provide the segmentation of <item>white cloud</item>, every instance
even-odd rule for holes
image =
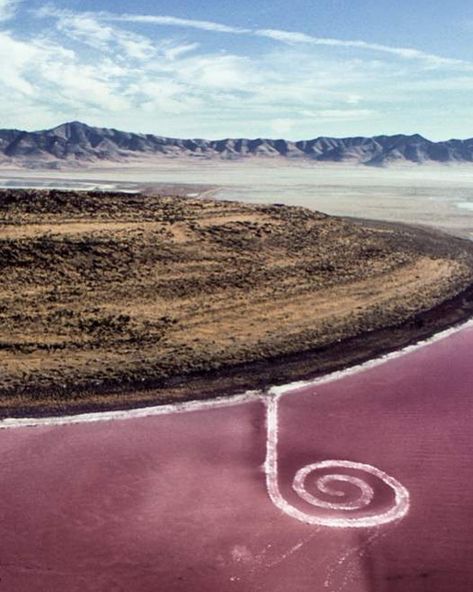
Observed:
[[[34,128],[68,119],[81,119],[93,124],[168,135],[201,137],[290,135],[292,139],[343,133],[370,133],[369,125],[400,122],[411,113],[420,113],[419,105],[431,100],[436,93],[424,89],[443,90],[446,103],[468,97],[473,83],[465,63],[406,48],[397,48],[364,42],[319,38],[296,32],[242,29],[216,23],[161,16],[117,15],[101,12],[78,13],[46,5],[34,14],[51,20],[40,35],[0,31],[0,100],[2,119],[20,127],[31,121]],[[242,35],[239,51],[224,51],[225,45],[209,51],[199,35],[200,44],[193,39],[194,29]],[[136,28],[135,23],[190,29],[173,39],[167,29],[158,35],[145,35],[145,27]],[[276,41],[260,43],[259,51],[248,51],[243,42],[245,37],[254,44],[256,37]],[[449,80],[457,96],[449,96]],[[38,123],[34,124],[35,109]]]
[[[250,29],[234,27],[219,23],[210,21],[178,18],[170,16],[138,15],[132,14],[115,15],[106,13],[102,13],[103,17],[108,20],[115,21],[129,22],[145,24],[150,24],[164,26],[171,26],[198,29],[206,31],[237,34],[244,34],[251,33]]]
[[[155,48],[152,42],[147,38],[119,28],[109,26],[98,20],[90,13],[75,13],[71,11],[54,9],[46,6],[37,13],[46,16],[53,16],[56,20],[56,26],[58,30],[73,39],[79,41],[99,50],[111,52],[118,50],[130,58],[139,60],[152,58],[155,54]]]
[[[46,5],[35,12],[36,16],[54,18],[56,22],[56,29],[71,39],[80,42],[106,53],[113,54],[117,58],[123,57],[139,61],[147,61],[162,55],[167,60],[172,60],[184,54],[194,51],[199,47],[199,43],[177,43],[172,40],[166,39],[156,42],[147,37],[106,23],[103,19],[103,13],[79,13],[68,10],[55,8],[51,5]]]
[[[234,27],[212,21],[187,19],[164,15],[118,14],[102,11],[75,13],[72,11],[58,8],[52,4],[47,4],[34,12],[39,17],[65,18],[74,14],[96,19],[105,20],[111,22],[124,22],[188,28],[197,29],[207,31],[238,34],[252,33],[250,29]]]
[[[104,110],[121,111],[130,108],[130,103],[120,94],[120,85],[114,80],[107,77],[107,73],[96,67],[77,63],[75,61],[65,62],[49,60],[40,68],[41,84],[57,93],[57,98],[73,107],[82,107],[87,106]]]
[[[447,58],[433,54],[410,48],[386,46],[386,45],[358,40],[342,40],[338,39],[317,37],[297,32],[269,29],[261,29],[254,31],[255,35],[290,44],[304,44],[366,50],[384,53],[392,55],[409,60],[418,60],[423,61],[433,66],[462,66],[469,64],[462,60]]]
[[[321,119],[341,121],[367,119],[375,114],[374,110],[364,109],[319,109],[321,110],[309,111],[303,111],[302,114],[307,117]]]
[[[161,113],[177,115],[184,113],[193,113],[200,109],[205,108],[205,101],[195,94],[185,85],[166,78],[144,76],[130,84],[126,90],[126,95],[132,103],[139,106],[139,108],[148,114],[152,113],[156,114]]]
[[[194,86],[198,86],[209,89],[219,89],[229,91],[243,91],[261,82],[261,76],[253,69],[253,65],[250,59],[233,55],[203,55],[182,60],[173,66],[173,71],[178,79]]]
[[[276,29],[251,29],[240,27],[235,27],[212,21],[177,18],[172,16],[160,15],[117,14],[102,11],[94,13],[76,13],[89,18],[93,17],[102,21],[147,24],[160,26],[189,28],[220,33],[227,33],[239,35],[248,35],[263,37],[287,44],[304,44],[355,49],[388,54],[407,60],[415,60],[424,62],[431,67],[446,66],[473,66],[467,61],[443,57],[438,55],[407,47],[396,47],[379,43],[374,43],[361,40],[337,39],[318,37],[295,31],[288,31]],[[41,16],[59,17],[66,14],[69,19],[74,12],[57,9],[51,5],[46,5],[36,13]]]
[[[24,77],[24,72],[33,59],[34,62],[37,56],[35,48],[30,45],[15,41],[6,33],[0,31],[0,61],[2,65],[0,72],[0,83],[11,90],[26,95],[34,95],[34,86]]]
[[[0,21],[4,21],[8,20],[13,17],[21,1],[22,0],[0,0]]]
[[[362,40],[349,40],[319,37],[299,32],[275,29],[251,29],[231,26],[217,22],[204,20],[186,19],[165,15],[116,14],[104,11],[96,12],[74,13],[70,11],[55,8],[53,5],[47,5],[35,13],[39,16],[46,16],[58,18],[65,17],[70,18],[75,14],[80,14],[85,18],[94,18],[100,21],[147,24],[161,26],[197,29],[212,32],[217,32],[241,35],[247,35],[261,37],[288,44],[303,44],[364,50],[392,55],[403,59],[421,61],[432,67],[443,66],[473,66],[468,61],[444,57],[412,48],[390,46]]]
[[[81,63],[75,53],[52,42],[40,39],[31,42],[19,41],[6,32],[0,32],[0,55],[3,67],[0,72],[0,85],[4,88],[5,97],[11,98],[11,91],[31,99],[36,98],[38,105],[44,102],[59,103],[73,107],[84,105],[105,109],[122,109],[128,106],[127,102],[120,97],[116,76],[117,71],[108,67],[106,62],[94,66]]]
[[[169,60],[174,60],[179,57],[187,53],[192,52],[199,48],[199,43],[190,43],[181,45],[177,45],[168,43],[163,46],[162,50],[165,56]]]

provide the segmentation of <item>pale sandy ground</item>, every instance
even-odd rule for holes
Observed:
[[[205,186],[219,186],[213,194],[220,198],[263,203],[282,203],[305,206],[332,214],[354,216],[431,225],[464,237],[473,238],[473,165],[431,166],[407,166],[381,169],[361,166],[329,165],[267,161],[235,162],[174,160],[158,160],[132,164],[111,164],[80,169],[46,171],[0,168],[0,186],[48,186],[62,188],[72,187],[85,189],[100,188],[106,190],[138,190],[163,184],[166,190],[175,183],[182,192],[193,196]]]

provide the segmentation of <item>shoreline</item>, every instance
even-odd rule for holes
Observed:
[[[61,426],[74,424],[129,420],[178,413],[182,413],[228,407],[259,401],[263,401],[268,397],[280,398],[300,389],[341,380],[345,378],[384,364],[429,346],[473,326],[473,317],[466,321],[439,332],[426,339],[418,341],[399,350],[394,350],[390,352],[343,369],[333,371],[309,380],[292,382],[284,385],[270,387],[269,389],[249,391],[240,394],[224,395],[212,399],[194,400],[119,410],[97,411],[67,415],[12,417],[0,419],[0,430],[37,427]]]

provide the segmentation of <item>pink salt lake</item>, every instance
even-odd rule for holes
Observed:
[[[11,592],[303,592],[307,591],[360,592],[459,592],[473,589],[473,366],[472,362],[473,328],[469,327],[405,354],[330,381],[292,388],[278,398],[257,397],[230,405],[198,408],[128,419],[28,427],[11,427],[0,432],[0,590]],[[285,506],[279,507],[268,491],[269,470],[274,470],[272,483]],[[294,479],[298,473],[305,493],[294,489]],[[268,464],[268,445],[278,460]],[[323,463],[301,477],[301,469]],[[378,519],[395,508],[390,520]],[[311,498],[321,499],[322,506],[313,505]],[[337,466],[336,461],[348,461],[349,466]],[[328,477],[333,472],[349,478]]]

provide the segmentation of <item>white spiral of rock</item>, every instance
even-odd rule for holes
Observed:
[[[344,511],[344,516],[322,515],[309,514],[293,506],[283,498],[279,489],[278,478],[278,457],[277,453],[278,433],[278,397],[268,397],[265,403],[267,412],[267,451],[265,464],[266,482],[269,495],[274,504],[286,514],[304,523],[334,527],[370,527],[377,526],[400,519],[405,516],[409,508],[409,493],[405,487],[394,478],[373,466],[361,463],[343,460],[326,460],[305,466],[297,471],[292,485],[294,490],[301,499],[312,506],[326,510]],[[376,494],[373,488],[366,480],[366,473],[376,478],[392,491],[393,499],[389,508],[376,513],[358,514],[349,515],[354,511],[368,509]],[[307,490],[306,485],[309,478],[315,478],[315,484],[319,492],[331,497],[331,501],[319,498]],[[346,492],[339,487],[343,483],[348,483],[351,488],[355,488],[358,494],[355,499],[346,500]],[[361,476],[341,473],[340,469],[347,469],[353,472],[360,472]],[[320,471],[324,473],[317,478],[316,473]]]

